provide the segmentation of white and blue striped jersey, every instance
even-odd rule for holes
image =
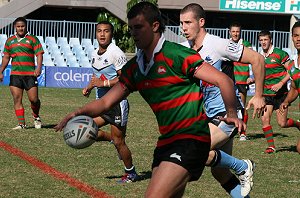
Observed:
[[[95,50],[92,55],[92,64],[93,72],[96,76],[102,80],[111,80],[117,77],[117,71],[121,69],[126,64],[127,60],[126,56],[122,50],[117,46],[114,43],[110,43],[110,44],[107,49],[106,52],[100,55],[98,53],[99,48]],[[97,88],[96,93],[96,97],[97,99],[102,97],[111,88],[107,87],[100,87],[102,88]]]

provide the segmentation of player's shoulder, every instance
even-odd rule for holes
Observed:
[[[242,44],[246,47],[252,47],[252,44],[248,41],[243,39],[242,42]]]
[[[169,55],[177,57],[184,55],[182,56],[197,54],[197,52],[191,48],[188,42],[188,41],[180,43],[170,42],[172,41],[165,41],[163,45],[163,53]]]
[[[110,43],[107,50],[112,53],[117,53],[115,52],[121,53],[125,53],[119,48],[121,47],[119,47],[115,44],[114,43]]]
[[[288,53],[285,51],[279,48],[275,47],[274,46],[273,53],[280,55],[288,56]]]

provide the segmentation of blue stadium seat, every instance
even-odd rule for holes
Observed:
[[[84,38],[83,40],[82,38],[81,45],[84,49],[85,49],[89,47],[92,47],[93,46],[91,40],[91,39]]]
[[[80,43],[79,38],[70,38],[69,44],[72,49],[75,45],[79,45],[80,47]]]
[[[67,45],[69,45],[68,42],[67,37],[58,37],[57,40],[57,45],[60,47]]]
[[[97,49],[99,47],[99,43],[98,43],[97,39],[94,39],[93,43],[94,49]]]
[[[55,37],[46,37],[45,39],[45,43],[47,47],[52,46],[50,45],[56,44],[56,40]]]
[[[91,63],[89,61],[88,57],[84,56],[85,57],[81,57],[81,60],[80,58],[79,63],[80,67],[85,67],[90,68],[91,67]]]

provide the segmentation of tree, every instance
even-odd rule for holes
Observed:
[[[135,52],[135,45],[133,40],[130,34],[130,32],[127,24],[123,22],[119,19],[108,12],[100,12],[97,18],[97,22],[104,21],[109,21],[114,27],[114,38],[116,42],[116,43],[124,52],[131,53]],[[152,3],[156,5],[158,0],[130,0],[127,4],[127,8],[126,13],[127,11],[127,14],[131,7],[138,3],[143,1],[147,1]]]

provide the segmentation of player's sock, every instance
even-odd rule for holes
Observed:
[[[220,150],[219,149],[218,155],[217,157],[219,158],[217,163],[214,164],[214,167],[217,167],[228,168],[232,170],[237,174],[239,174],[243,171],[247,169],[248,167],[247,163],[243,160],[240,160]]]
[[[31,103],[32,114],[34,118],[40,117],[39,116],[40,107],[41,103],[39,99],[36,103]]]
[[[300,122],[298,120],[296,121],[290,118],[287,118],[287,121],[286,126],[289,127],[297,127],[299,130],[300,126]]]
[[[248,119],[248,114],[246,110],[245,111],[243,118],[243,122],[247,125]],[[246,131],[243,131],[239,134],[243,135],[246,135]]]
[[[276,148],[275,147],[273,133],[272,126],[269,125],[269,126],[262,128],[262,129],[264,133],[265,138],[267,139],[268,147]]]
[[[24,108],[16,110],[15,109],[15,113],[18,120],[18,124],[21,125],[25,125],[25,117],[24,116],[25,112]]]
[[[221,185],[232,198],[242,198],[243,196],[241,194],[241,187],[239,179],[234,175],[226,182],[226,183]]]
[[[128,169],[128,168],[125,167],[125,169],[124,167],[125,173],[131,174],[136,173],[135,168],[135,166],[132,166],[132,167]]]

